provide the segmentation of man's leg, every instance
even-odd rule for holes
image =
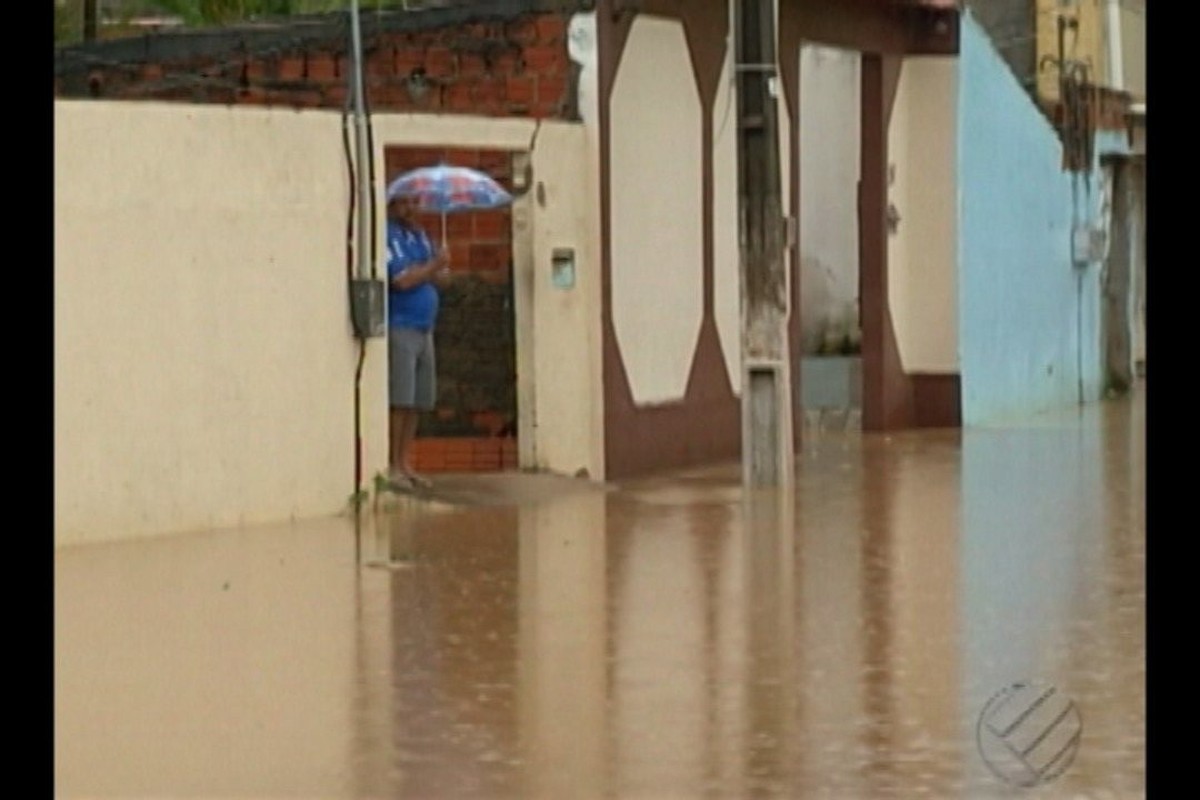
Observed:
[[[411,420],[415,419],[415,413],[410,409],[399,407],[391,407],[390,412],[389,439],[389,472],[392,477],[404,475],[408,469],[408,446],[411,439]]]
[[[419,354],[420,338],[415,332],[401,329],[389,330],[389,477],[394,480],[406,481],[409,470],[409,449],[415,428],[416,410],[415,412],[417,360]]]
[[[404,473],[415,485],[428,487],[432,484],[425,478],[415,473],[407,456],[411,443],[415,439],[420,412],[434,409],[436,402],[436,366],[432,334],[426,333],[422,339],[415,362],[414,379],[414,405],[406,421],[404,453],[406,457],[402,462]]]
[[[411,459],[411,448],[416,432],[419,412],[415,409],[401,409],[399,453],[398,451],[397,467],[402,474],[410,477],[413,473]]]

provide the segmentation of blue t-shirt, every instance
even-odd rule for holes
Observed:
[[[387,269],[389,286],[388,303],[389,327],[394,328],[407,328],[429,331],[434,327],[439,307],[439,292],[433,282],[425,282],[405,290],[398,289],[390,282],[398,275],[411,266],[430,260],[436,254],[433,245],[426,233],[389,220],[387,226],[387,244],[388,254]]]

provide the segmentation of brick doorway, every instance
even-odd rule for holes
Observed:
[[[456,280],[442,291],[440,312],[435,333],[438,390],[436,411],[421,416],[413,453],[414,468],[422,473],[511,471],[518,467],[517,432],[516,323],[513,281],[512,211],[508,208],[458,213],[445,216],[445,235]],[[385,148],[385,184],[409,169],[440,163],[475,168],[492,176],[501,186],[513,191],[513,154],[506,150],[392,146]],[[421,220],[432,239],[440,245],[443,235],[441,214],[425,214]]]

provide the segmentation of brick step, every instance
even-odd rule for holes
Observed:
[[[413,468],[419,472],[431,473],[448,472],[498,472],[518,469],[517,440],[512,437],[420,437],[413,441]]]

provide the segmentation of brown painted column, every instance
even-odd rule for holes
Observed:
[[[865,52],[862,59],[862,122],[861,173],[859,189],[860,283],[863,372],[863,431],[891,430],[912,426],[914,417],[911,384],[902,367],[889,309],[887,266],[888,234],[887,219],[888,123],[899,80],[901,58]]]

